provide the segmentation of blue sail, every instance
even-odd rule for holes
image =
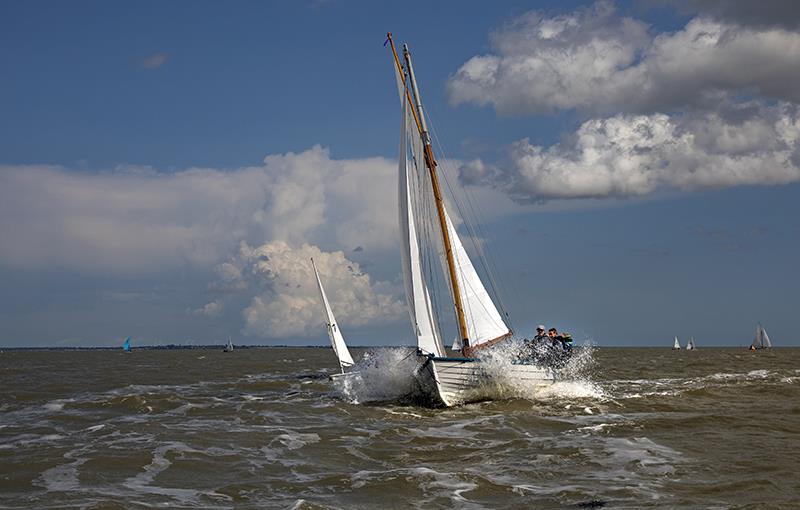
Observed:
[[[130,352],[131,350],[130,340],[131,340],[129,336],[125,341],[122,347],[125,352]]]

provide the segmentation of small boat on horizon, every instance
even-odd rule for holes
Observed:
[[[122,346],[123,351],[126,352],[131,352],[131,337],[127,337]]]
[[[229,339],[227,345],[223,348],[223,352],[233,352],[234,350],[234,346],[232,343],[231,337],[229,335]]]
[[[755,337],[749,349],[752,351],[766,349],[771,349],[772,345],[768,335],[764,327],[758,322],[756,330]]]
[[[690,337],[690,339],[687,343],[686,347],[684,348],[687,350],[695,350],[696,348],[696,346],[693,337]]]
[[[677,336],[674,337],[674,342],[672,348],[672,350],[681,350],[681,347]]]
[[[354,373],[349,371],[355,364],[341,333],[328,300],[315,264],[312,257],[311,261],[316,280],[326,315],[326,325],[331,344],[340,366],[341,374],[332,374],[329,378],[333,379],[350,375]]]

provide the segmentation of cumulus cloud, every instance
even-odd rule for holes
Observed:
[[[147,57],[142,60],[142,67],[146,69],[152,70],[157,69],[164,65],[168,61],[169,55],[161,52],[157,52]]]
[[[210,302],[199,308],[192,311],[193,314],[206,317],[213,318],[219,316],[223,309],[223,304],[221,300],[216,300]]]
[[[798,10],[796,0],[761,0],[757,2],[722,0],[670,0],[669,2],[663,1],[653,2],[676,7],[683,12],[703,14],[723,21],[735,23],[742,25],[750,25],[762,27],[767,26],[778,26],[788,28],[797,28],[800,24],[800,10]]]
[[[736,106],[714,113],[688,113],[672,116],[663,114],[639,115],[621,114],[607,118],[587,120],[575,133],[558,144],[548,147],[535,146],[525,139],[511,146],[506,164],[482,174],[482,178],[505,190],[518,200],[532,201],[562,198],[597,198],[645,195],[662,188],[693,190],[743,185],[769,185],[784,184],[800,180],[800,112],[797,106],[786,103],[770,106],[756,103]]]
[[[13,268],[41,269],[45,268],[66,269],[97,274],[132,274],[155,273],[180,267],[213,267],[235,250],[242,239],[255,244],[274,239],[297,244],[307,241],[342,247],[362,246],[369,251],[391,248],[397,243],[396,210],[385,205],[396,200],[396,163],[382,158],[334,160],[326,149],[316,146],[304,152],[267,156],[263,165],[226,171],[208,168],[194,168],[173,173],[161,173],[145,168],[121,168],[102,173],[80,172],[57,166],[0,166],[0,265]]]
[[[448,92],[452,104],[492,105],[499,114],[543,113],[565,109],[596,113],[626,112],[649,113],[702,103],[721,94],[758,93],[789,101],[800,101],[800,89],[795,85],[800,79],[800,34],[780,27],[755,27],[729,23],[708,17],[691,19],[684,28],[673,33],[651,34],[647,25],[639,20],[619,16],[611,2],[598,2],[594,6],[563,15],[548,16],[539,12],[530,12],[511,22],[491,36],[493,53],[470,58],[448,81]]]
[[[300,337],[318,335],[325,321],[323,308],[310,260],[314,259],[337,319],[343,325],[356,327],[378,322],[391,322],[405,317],[405,303],[398,288],[387,282],[374,281],[355,262],[348,260],[342,251],[326,252],[317,247],[305,243],[298,246],[283,241],[275,240],[257,247],[242,243],[237,254],[220,266],[225,285],[251,292],[251,301],[242,313],[245,319],[244,334],[261,337]]]

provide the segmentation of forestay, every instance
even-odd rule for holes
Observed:
[[[326,325],[333,349],[337,356],[342,372],[348,367],[354,365],[354,361],[349,352],[342,335],[339,329],[322,285],[319,274],[313,259],[311,259],[312,265],[322,300],[324,305],[326,316]]]

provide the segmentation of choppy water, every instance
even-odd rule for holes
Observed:
[[[692,352],[651,349],[596,349],[580,371],[582,379],[506,401],[495,401],[437,410],[395,403],[355,403],[401,394],[406,380],[404,350],[381,350],[375,380],[360,388],[339,389],[324,377],[336,366],[329,349],[241,349],[229,355],[212,350],[110,352],[0,352],[0,508],[526,508],[800,508],[800,348],[751,353],[741,349],[702,349]]]

